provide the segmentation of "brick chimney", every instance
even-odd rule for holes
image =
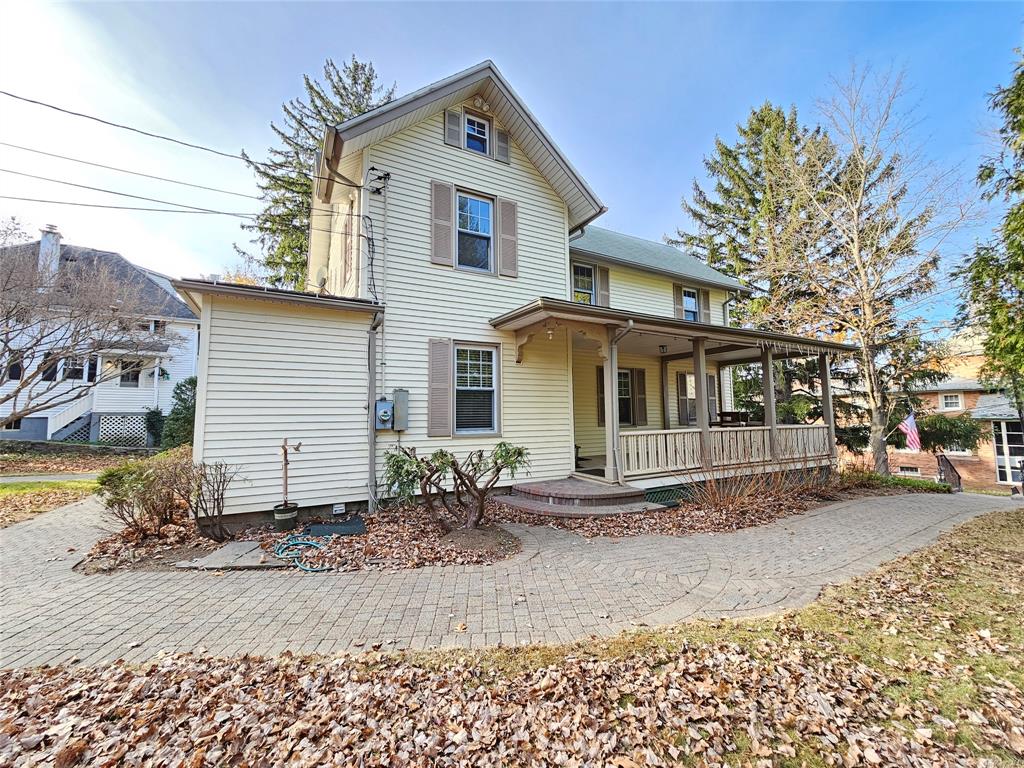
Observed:
[[[61,243],[61,235],[55,225],[49,224],[42,228],[39,248],[38,265],[39,274],[41,278],[49,278],[56,274],[59,266]]]

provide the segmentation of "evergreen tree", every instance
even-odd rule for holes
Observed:
[[[257,162],[242,152],[255,175],[264,205],[254,224],[243,227],[255,233],[253,243],[259,246],[261,254],[253,256],[239,249],[242,256],[260,265],[273,285],[300,288],[304,286],[315,159],[322,143],[325,127],[341,123],[391,100],[396,86],[386,88],[380,85],[373,64],[360,62],[354,56],[339,69],[330,58],[324,64],[322,81],[307,75],[303,77],[304,95],[290,100],[283,105],[283,125],[271,122],[271,128],[279,140],[279,146],[269,147],[267,160]]]
[[[173,404],[170,412],[164,420],[162,430],[160,445],[164,450],[187,444],[191,446],[193,439],[196,404],[196,396],[197,378],[193,376],[185,379],[176,384],[172,393]]]
[[[996,90],[990,101],[992,109],[1001,114],[1003,122],[998,132],[1000,146],[996,155],[986,159],[979,169],[978,179],[985,199],[1005,201],[1008,205],[996,237],[992,242],[979,245],[956,274],[964,281],[959,319],[962,325],[969,325],[982,332],[985,358],[981,376],[993,385],[1006,391],[1024,427],[1024,57],[1018,49],[1011,85]]]

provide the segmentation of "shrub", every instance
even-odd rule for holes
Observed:
[[[162,438],[163,427],[165,420],[165,416],[160,408],[156,407],[146,410],[145,419],[145,425],[150,445],[159,445]]]
[[[418,457],[414,448],[402,448],[385,454],[385,483],[398,499],[408,502],[413,500],[418,489],[425,505],[435,519],[444,524],[436,503],[441,504],[453,516],[463,515],[465,528],[475,528],[483,518],[486,499],[504,472],[514,479],[516,473],[529,465],[527,448],[500,442],[488,453],[473,451],[460,463],[450,451],[437,450],[427,458]],[[450,472],[453,484],[454,506],[449,502],[445,490],[445,483]]]
[[[172,394],[173,404],[170,412],[164,422],[160,443],[161,447],[165,449],[173,448],[182,445],[192,445],[196,404],[196,391],[197,381],[196,377],[189,377],[176,384]]]
[[[949,484],[937,482],[927,479],[894,475],[884,476],[859,466],[849,466],[837,474],[835,484],[838,489],[865,488],[901,488],[917,492],[952,493],[952,488]]]

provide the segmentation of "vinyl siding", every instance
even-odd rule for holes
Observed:
[[[281,500],[281,441],[286,436],[292,444],[302,441],[302,450],[290,458],[289,500],[307,506],[366,499],[367,431],[367,383],[366,362],[368,314],[311,308],[261,301],[204,297],[209,318],[199,396],[203,407],[197,411],[196,455],[206,462],[223,461],[238,467],[240,475],[228,490],[227,511],[231,513],[268,511]]]
[[[487,320],[542,296],[565,296],[568,258],[567,217],[565,205],[512,140],[509,165],[443,143],[441,112],[366,150],[369,165],[391,173],[386,230],[387,274],[383,271],[384,199],[377,195],[364,196],[377,233],[375,283],[382,291],[385,285],[387,310],[381,342],[380,390],[388,396],[398,386],[410,390],[409,430],[401,435],[401,442],[426,452],[445,447],[461,457],[476,449],[488,450],[501,439],[525,446],[530,452],[530,478],[562,478],[573,469],[567,335],[561,328],[550,338],[539,332],[524,349],[523,363],[516,364],[515,334],[496,331]],[[427,345],[432,337],[472,343],[501,345],[501,436],[426,437]],[[466,271],[430,263],[431,224],[430,181],[442,181],[475,193],[512,200],[518,204],[518,277],[512,278]],[[399,439],[392,431],[378,435],[379,464]]]

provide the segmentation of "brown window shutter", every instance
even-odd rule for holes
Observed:
[[[500,129],[495,129],[494,134],[494,140],[493,147],[495,160],[505,163],[510,163],[509,135],[507,131]]]
[[[597,306],[610,307],[609,272],[607,267],[598,267],[596,271],[597,273]]]
[[[710,419],[713,421],[718,419],[718,379],[717,374],[707,374],[708,407]]]
[[[518,211],[516,202],[505,199],[498,199],[497,203],[498,215],[498,271],[501,276],[517,277],[518,271]]]
[[[699,316],[702,323],[711,324],[711,318],[710,295],[708,289],[700,289],[698,293],[699,299]]]
[[[428,350],[428,426],[427,433],[429,437],[449,437],[452,433],[451,411],[452,407],[452,342],[447,339],[430,339]]]
[[[684,319],[683,296],[683,287],[678,284],[673,284],[673,295],[674,317],[677,319]]]
[[[647,409],[646,386],[646,370],[642,368],[636,368],[632,370],[632,378],[633,424],[636,426],[644,426],[648,425]]]
[[[684,427],[689,425],[689,412],[687,400],[688,399],[687,386],[687,377],[685,372],[677,372],[676,376],[677,382],[677,417],[679,425]]]
[[[460,110],[446,110],[444,121],[444,140],[447,145],[458,147],[462,147],[463,116]]]
[[[597,420],[598,426],[603,426],[605,422],[604,383],[604,371],[603,366],[596,367],[597,377]]]
[[[454,188],[452,184],[436,181],[431,181],[431,214],[432,220],[431,263],[440,265],[453,266],[454,232]]]

